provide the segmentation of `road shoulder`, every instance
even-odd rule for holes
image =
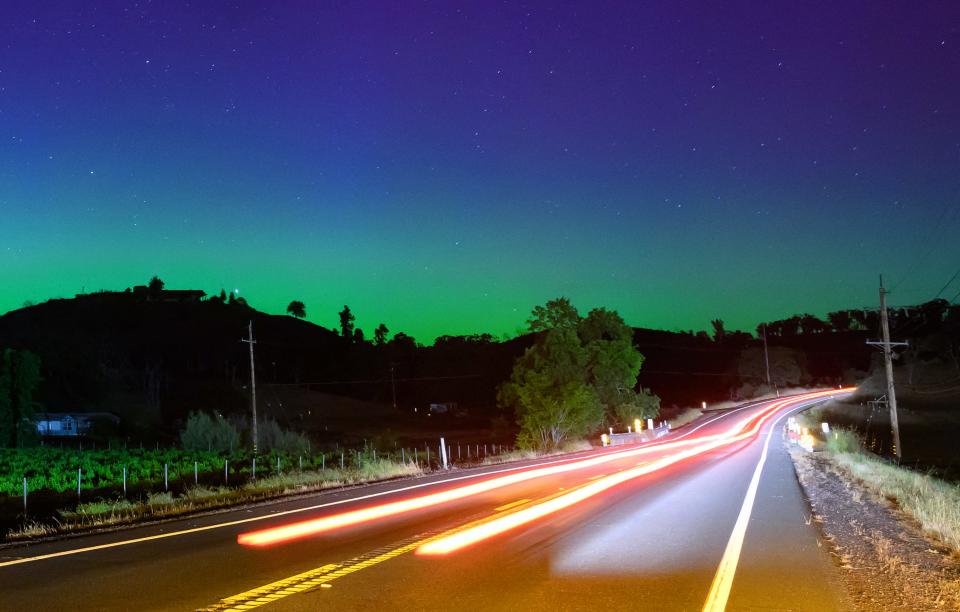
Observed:
[[[797,475],[813,511],[813,519],[827,544],[853,605],[858,612],[871,612],[883,610],[960,610],[960,564],[948,549],[925,536],[917,523],[898,510],[893,503],[876,495],[820,453],[810,453],[795,447],[791,451]]]

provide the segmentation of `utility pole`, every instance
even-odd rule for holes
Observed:
[[[888,316],[886,302],[886,291],[883,285],[883,280],[881,274],[879,292],[882,335],[882,342],[870,341],[866,342],[869,345],[882,347],[884,354],[885,369],[887,385],[887,398],[889,407],[893,438],[894,452],[898,461],[902,458],[902,452],[899,428],[892,359],[892,347],[897,346],[907,346],[908,342],[891,342],[890,337]]]
[[[258,447],[258,430],[256,400],[255,370],[254,355],[254,345],[256,342],[253,337],[252,320],[248,323],[248,338],[240,340],[249,344],[250,366],[251,396],[252,426],[252,439],[254,456],[256,456]]]
[[[390,366],[391,381],[392,397],[392,406],[394,411],[398,410],[397,409],[396,391],[395,370],[395,363],[391,363]]]
[[[769,358],[767,340],[767,327],[765,322],[763,325],[763,340],[764,352],[766,371],[766,380],[768,387],[772,387],[770,372]]]

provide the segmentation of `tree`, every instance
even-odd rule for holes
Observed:
[[[358,327],[354,329],[353,336],[353,342],[356,344],[361,344],[365,341],[365,337],[364,333],[362,329]]]
[[[161,294],[164,288],[165,284],[159,277],[155,275],[149,281],[147,286],[149,295],[153,298],[158,298]]]
[[[348,306],[344,305],[343,309],[339,313],[339,323],[342,337],[348,340],[352,340],[354,335],[354,325],[355,317]]]
[[[499,388],[498,399],[501,406],[513,408],[521,429],[517,443],[525,447],[554,448],[571,438],[589,434],[601,426],[607,413],[614,414],[618,405],[637,401],[637,394],[633,391],[643,358],[633,345],[633,333],[616,312],[600,308],[591,312],[583,319],[566,298],[558,298],[534,309],[528,322],[530,331],[538,333],[536,341],[515,363],[510,380]]]
[[[34,420],[36,406],[33,397],[41,379],[40,374],[40,358],[30,351],[7,349],[0,352],[0,446],[23,446],[33,442],[37,437]]]
[[[380,323],[374,332],[374,342],[376,346],[382,346],[386,344],[389,331],[387,327],[384,323]]]
[[[714,332],[713,338],[716,343],[721,343],[724,339],[726,334],[724,321],[720,319],[715,319],[711,321]]]
[[[768,350],[771,382],[775,387],[780,388],[787,386],[793,386],[806,382],[808,377],[805,370],[803,355],[797,350],[785,347],[770,346]],[[755,347],[742,350],[737,364],[738,374],[745,384],[754,387],[763,386],[766,391],[773,391],[766,388],[766,361],[763,348]]]
[[[648,389],[642,388],[639,393],[630,392],[631,396],[628,401],[624,401],[615,407],[615,414],[621,427],[633,426],[635,418],[644,421],[649,418],[654,418],[659,414],[660,406],[660,398]]]
[[[568,298],[562,297],[547,302],[546,306],[535,306],[527,323],[529,331],[534,333],[557,328],[566,328],[575,327],[580,321],[579,314]]]
[[[294,300],[289,303],[286,310],[287,314],[288,314],[294,317],[302,319],[306,317],[305,306],[303,302],[298,300]]]
[[[852,322],[852,319],[850,315],[850,311],[843,310],[839,311],[828,313],[828,320],[834,332],[844,332],[850,330]]]

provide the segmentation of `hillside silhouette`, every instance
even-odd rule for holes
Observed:
[[[249,355],[242,340],[252,320],[255,338],[257,385],[261,414],[306,432],[318,440],[366,436],[389,430],[401,436],[429,435],[435,429],[497,432],[504,437],[512,435],[513,417],[496,406],[497,387],[509,377],[515,359],[534,342],[530,334],[501,342],[488,335],[438,337],[432,346],[421,346],[404,333],[367,342],[352,333],[349,338],[298,317],[263,313],[236,299],[205,298],[202,291],[166,290],[161,283],[122,292],[100,292],[28,306],[0,316],[0,346],[30,350],[41,357],[43,378],[38,395],[39,409],[56,412],[106,411],[121,416],[119,431],[110,434],[130,439],[170,441],[190,411],[203,410],[242,415],[249,409]],[[762,385],[761,341],[744,332],[724,332],[721,321],[714,334],[634,329],[635,343],[645,358],[638,384],[660,395],[665,417],[676,408],[730,399]],[[770,337],[776,376],[784,376],[783,384],[839,384],[846,372],[868,369],[870,357],[864,329]],[[450,411],[427,417],[431,403],[448,404]]]

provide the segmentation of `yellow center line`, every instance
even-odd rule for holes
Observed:
[[[530,499],[521,499],[495,508],[495,512],[501,512],[527,503],[531,501]]]
[[[606,476],[606,474],[601,474],[588,478],[588,481],[591,481],[596,480],[602,478]]]
[[[531,499],[523,499],[495,509],[496,513],[448,530],[430,535],[418,535],[399,543],[370,552],[339,564],[329,564],[225,598],[210,606],[199,609],[204,612],[224,611],[231,612],[253,609],[292,595],[319,588],[330,588],[330,582],[366,568],[371,567],[409,552],[435,539],[446,537],[463,530],[475,527],[509,514],[523,504],[529,503]],[[547,501],[559,495],[554,493],[536,501],[540,502]]]

